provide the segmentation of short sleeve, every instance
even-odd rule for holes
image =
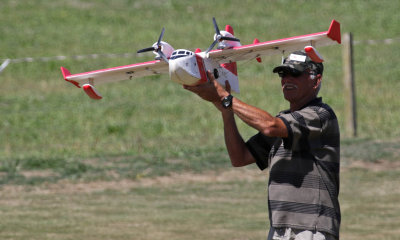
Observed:
[[[311,108],[305,108],[298,111],[282,114],[278,116],[285,124],[288,130],[288,137],[283,139],[285,149],[290,149],[295,152],[298,151],[304,151],[319,147],[321,143],[320,139],[322,131],[322,125],[320,117],[317,111]]]
[[[269,137],[262,134],[263,133],[258,133],[249,139],[246,143],[246,145],[249,150],[255,159],[256,161],[257,166],[262,170],[268,168],[268,159],[269,153],[274,143],[277,139],[278,138],[273,137]]]

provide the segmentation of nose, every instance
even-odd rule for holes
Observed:
[[[282,86],[284,83],[293,82],[294,79],[295,78],[289,75],[285,75],[287,76],[283,76],[281,79]]]

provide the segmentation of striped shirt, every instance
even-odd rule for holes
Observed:
[[[259,133],[248,140],[246,145],[254,157],[259,168],[263,170],[269,167],[270,174],[268,186],[268,198],[270,223],[275,228],[288,227],[297,229],[312,230],[329,233],[338,237],[341,217],[338,198],[339,187],[340,141],[339,127],[334,111],[327,105],[323,103],[321,98],[316,98],[300,110],[292,112],[287,110],[280,113],[276,116],[283,120],[288,130],[288,138],[268,137]]]

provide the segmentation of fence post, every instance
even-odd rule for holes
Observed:
[[[342,55],[343,59],[344,85],[345,109],[345,131],[347,136],[357,137],[357,116],[356,107],[355,84],[354,78],[353,59],[353,38],[351,33],[344,33],[342,40],[342,48],[343,50]]]

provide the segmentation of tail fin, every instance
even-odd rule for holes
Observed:
[[[237,66],[236,62],[232,62],[232,63],[221,64],[220,66],[222,67],[225,72],[225,74],[222,74],[226,77],[224,78],[218,78],[217,81],[224,86],[225,86],[225,80],[228,80],[229,84],[230,84],[231,88],[234,92],[238,93],[240,92],[239,85],[237,70]]]
[[[229,63],[221,64],[220,66],[225,69],[226,69],[228,74],[227,75],[228,81],[230,85],[232,90],[238,93],[239,93],[238,72],[237,74],[237,63],[235,62],[231,62],[233,63]],[[232,26],[228,25],[225,26],[225,31],[230,33],[230,34],[234,35],[234,31]],[[221,84],[225,86],[225,83],[220,82]]]
[[[210,58],[203,58],[199,56],[196,58],[201,61],[198,61],[199,70],[201,75],[201,79],[205,78],[206,82],[208,81],[206,74],[206,71],[214,71],[214,76],[218,83],[225,87],[225,82],[228,81],[231,87],[231,90],[237,93],[239,93],[240,92],[237,72],[237,66],[236,62],[221,64],[218,63],[214,60]]]
[[[238,75],[237,70],[237,63],[235,62],[231,62],[233,63],[229,63],[221,64],[221,68],[222,67],[228,70],[232,73],[237,76]]]
[[[225,31],[231,33],[233,36],[234,34],[234,33],[233,29],[230,25],[226,25],[225,27]]]

